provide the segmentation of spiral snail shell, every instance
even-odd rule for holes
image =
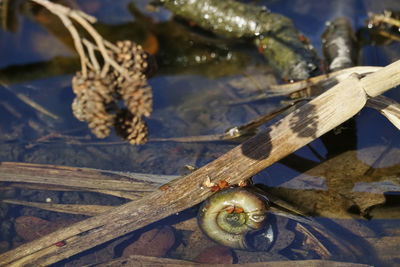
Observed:
[[[229,188],[213,195],[204,202],[200,208],[198,216],[198,222],[200,227],[207,236],[217,242],[223,245],[238,249],[247,249],[254,250],[254,247],[249,240],[250,235],[254,237],[254,233],[262,230],[259,235],[268,237],[269,244],[271,243],[272,229],[269,225],[265,228],[267,214],[269,207],[269,200],[263,195],[254,190],[247,188]]]

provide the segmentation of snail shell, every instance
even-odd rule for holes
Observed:
[[[249,249],[254,250],[248,239],[255,231],[262,230],[266,224],[267,211],[269,208],[269,201],[265,196],[253,190],[246,188],[229,188],[213,195],[204,202],[200,208],[198,216],[198,222],[200,227],[207,236],[217,242],[223,245],[238,249]],[[270,239],[272,229],[269,225],[264,232],[263,230],[261,235],[267,235]]]

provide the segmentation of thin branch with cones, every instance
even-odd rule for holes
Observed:
[[[119,135],[127,140],[132,144],[142,144],[147,141],[148,131],[143,116],[148,117],[152,110],[152,89],[147,83],[146,75],[149,65],[147,61],[148,55],[141,46],[129,41],[119,41],[115,45],[105,40],[94,28],[91,24],[96,22],[96,18],[77,10],[45,0],[31,0],[44,7],[54,14],[58,16],[70,33],[81,62],[81,71],[76,73],[72,81],[73,90],[76,95],[72,105],[73,113],[78,120],[87,122],[90,129],[98,138],[105,138],[110,134],[110,127],[114,127]],[[72,21],[78,24],[90,34],[92,41],[82,38]],[[118,104],[122,99],[126,108],[120,108]],[[101,62],[96,57],[102,57]]]

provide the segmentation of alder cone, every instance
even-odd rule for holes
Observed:
[[[82,75],[79,71],[74,77],[72,81],[72,87],[76,96],[72,104],[73,115],[79,120],[87,122],[90,129],[98,138],[103,138],[109,135],[110,131],[109,127],[113,125],[114,121],[115,115],[108,112],[107,107],[113,105],[113,90],[111,86],[111,81],[107,77],[103,78],[93,72],[89,72],[86,78],[82,77]]]
[[[129,110],[123,108],[117,115],[114,126],[117,134],[132,144],[138,145],[143,144],[147,142],[148,136],[148,129],[146,124],[142,117],[137,115],[132,114]]]
[[[117,77],[115,87],[116,85],[116,91],[124,101],[126,106],[132,114],[149,116],[152,110],[152,92],[151,88],[147,83],[145,74],[148,68],[148,64],[147,62],[148,56],[141,46],[126,40],[124,41],[116,42],[119,49],[119,53],[113,53],[112,57],[121,66],[128,71],[129,80],[115,71],[114,72],[115,77]]]
[[[148,85],[145,73],[149,71],[148,55],[141,46],[126,40],[117,42],[116,49],[109,52],[109,56],[125,71],[118,70],[110,67],[108,72],[103,78],[98,71],[89,70],[85,78],[81,72],[76,73],[72,81],[72,87],[76,96],[72,104],[73,114],[78,120],[87,122],[90,129],[98,138],[103,138],[108,136],[110,132],[110,127],[114,125],[117,134],[127,140],[132,144],[144,144],[147,140],[148,134],[148,130],[142,116],[150,116],[152,109],[153,100],[151,87]],[[119,108],[118,102],[123,100],[126,109]]]
[[[131,82],[125,82],[122,88],[122,97],[125,102],[126,107],[128,108],[131,113],[140,115],[149,116],[152,110],[152,94],[151,87],[147,85],[147,83],[143,80],[134,80]]]

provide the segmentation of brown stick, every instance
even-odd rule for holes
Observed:
[[[132,200],[136,200],[146,193],[154,191],[157,187],[179,177],[172,175],[158,175],[127,172],[118,172],[87,168],[83,168],[64,166],[26,163],[6,162],[0,163],[0,182],[11,182],[10,186],[17,187],[30,188],[36,190],[71,191],[90,191],[124,198]]]
[[[23,201],[8,199],[6,199],[1,202],[10,204],[27,206],[31,207],[35,207],[41,209],[58,212],[65,213],[73,214],[77,214],[89,216],[94,216],[102,213],[108,210],[114,206],[96,205],[90,205],[68,204],[63,204],[45,203],[35,202]]]
[[[2,162],[0,165],[0,182],[19,182],[60,186],[71,187],[78,189],[89,189],[122,191],[137,192],[152,192],[155,188],[159,186],[159,183],[140,179],[140,174],[138,174],[136,179],[125,175],[93,169],[86,168],[68,167],[49,165],[45,165],[22,163]]]
[[[180,179],[174,181],[163,187],[164,190],[158,190],[145,196],[137,201],[133,201],[104,213],[77,223],[69,227],[62,229],[10,251],[0,255],[0,265],[10,264],[39,266],[51,264],[103,243],[188,208],[204,200],[213,193],[207,188],[202,187],[203,181],[210,177],[212,182],[225,180],[231,184],[235,184],[242,180],[247,179],[283,157],[295,151],[358,113],[366,103],[368,97],[361,85],[365,85],[364,78],[360,81],[355,74],[285,117],[264,131],[228,152],[209,164]],[[385,82],[381,84],[369,80],[371,84],[376,84],[376,88],[369,86],[368,94],[375,95],[399,84],[400,78],[395,78],[395,71],[399,77],[400,60],[374,73],[374,77],[383,80],[393,79],[398,82]],[[66,246],[54,248],[54,244],[60,240],[65,240]]]

